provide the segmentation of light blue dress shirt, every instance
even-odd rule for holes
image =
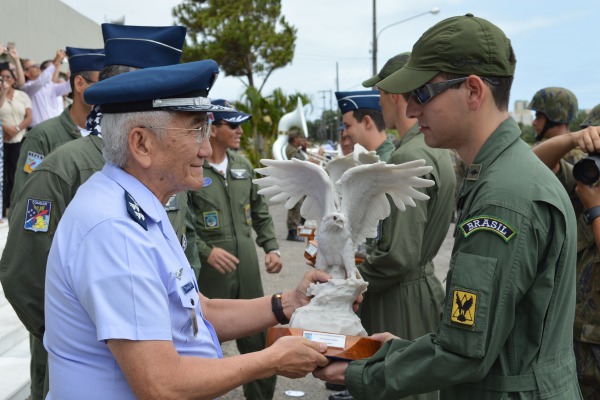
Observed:
[[[50,388],[49,399],[135,399],[134,395],[106,343],[107,339],[150,340],[171,340],[180,355],[212,358],[223,357],[213,326],[203,318],[198,297],[197,282],[162,205],[148,188],[120,168],[108,164],[82,185],[66,210],[57,229],[47,262],[45,302],[46,328],[44,342],[49,354]],[[196,316],[198,331],[194,336],[192,315]]]

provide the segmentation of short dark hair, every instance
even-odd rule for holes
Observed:
[[[508,110],[508,107],[511,89],[513,81],[513,76],[501,77],[494,76],[490,77],[484,76],[480,76],[484,83],[490,87],[494,101],[498,109],[504,111]],[[443,72],[439,75],[448,80],[466,77],[468,75],[460,75]],[[457,89],[461,86],[459,85],[451,88]]]
[[[353,116],[358,122],[362,122],[365,116],[369,116],[372,119],[376,126],[378,131],[382,131],[385,130],[385,124],[382,112],[377,110],[371,109],[358,109],[353,111]]]
[[[92,71],[80,71],[78,72],[73,74],[69,77],[69,81],[72,89],[74,86],[74,81],[77,76],[80,76],[88,82],[88,83],[94,81],[91,76]]]
[[[288,143],[291,144],[292,144],[295,139],[302,136],[302,132],[298,129],[297,128],[293,128],[288,131]]]

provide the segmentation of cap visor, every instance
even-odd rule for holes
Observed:
[[[203,105],[192,105],[176,106],[172,106],[164,107],[170,110],[173,110],[187,112],[211,112],[215,113],[222,112],[235,112],[235,110],[231,108],[217,105],[209,104]]]
[[[362,86],[366,88],[370,88],[375,86],[377,83],[381,81],[381,79],[378,74],[362,82]]]
[[[415,70],[404,67],[377,83],[377,87],[382,89],[389,93],[400,94],[407,93],[420,87],[427,83],[440,72],[439,71],[421,70]]]

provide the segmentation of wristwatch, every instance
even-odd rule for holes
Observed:
[[[281,257],[281,252],[277,249],[273,250],[272,250],[267,253],[269,254],[273,253],[275,254],[280,257]]]
[[[584,220],[588,225],[591,224],[593,220],[599,217],[600,217],[600,206],[596,206],[589,209],[583,211],[583,218]]]

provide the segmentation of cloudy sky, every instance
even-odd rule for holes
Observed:
[[[398,53],[408,51],[426,29],[445,18],[470,12],[493,22],[504,30],[512,42],[518,59],[511,100],[529,100],[538,89],[550,86],[562,86],[571,90],[578,96],[580,109],[590,109],[600,102],[600,55],[598,33],[600,2],[596,0],[551,1],[543,0],[425,0],[419,1],[377,0],[377,32],[394,23],[426,12],[437,6],[441,11],[436,15],[426,14],[388,28],[380,34],[378,42],[378,69],[389,58]],[[282,10],[288,21],[298,29],[295,55],[292,64],[272,74],[263,92],[267,94],[277,87],[281,87],[285,93],[306,92],[313,100],[312,109],[306,109],[310,120],[316,118],[324,108],[336,107],[333,91],[362,90],[361,82],[372,75],[372,0],[282,0]],[[98,23],[125,17],[126,25],[171,25],[175,21],[170,10],[182,0],[61,0],[66,4]],[[240,97],[245,88],[236,77],[220,77],[211,92],[211,97],[234,100]]]

